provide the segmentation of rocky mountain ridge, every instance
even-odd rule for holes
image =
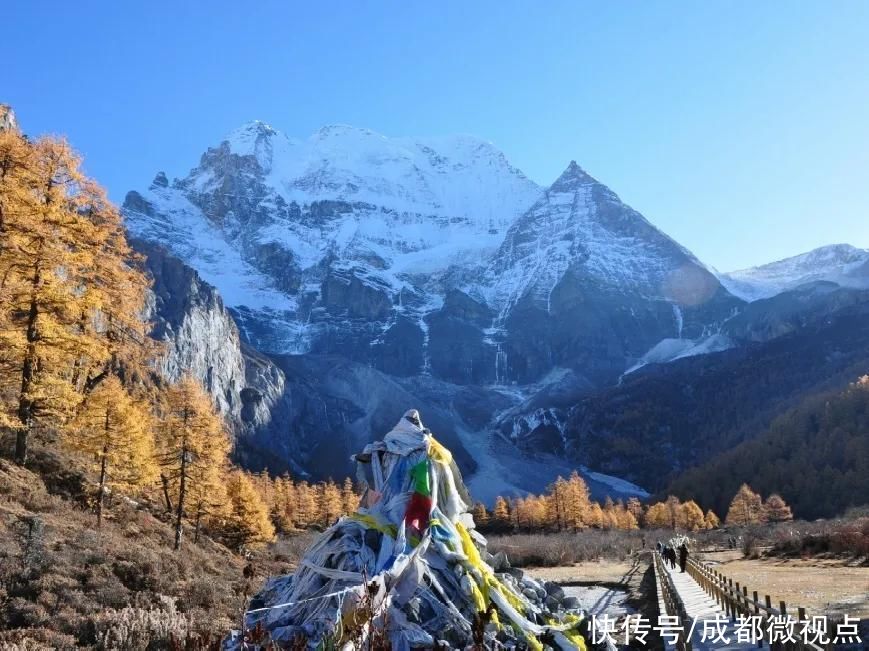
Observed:
[[[719,279],[730,292],[748,301],[770,298],[781,293],[812,282],[825,281],[848,287],[869,288],[869,250],[858,248],[848,244],[835,244],[817,248],[805,253],[751,268],[720,274]]]
[[[475,491],[488,500],[498,493],[541,489],[557,474],[581,467],[598,495],[642,493],[638,487],[584,467],[603,468],[599,458],[578,452],[574,405],[623,381],[627,374],[675,359],[704,356],[716,364],[714,353],[780,337],[822,321],[825,314],[864,301],[863,295],[832,282],[816,282],[748,303],[730,291],[735,279],[717,275],[572,161],[551,187],[538,188],[490,144],[474,138],[396,139],[346,126],[327,127],[305,140],[291,139],[258,121],[240,128],[206,152],[187,176],[171,181],[160,172],[146,191],[128,193],[123,209],[130,232],[143,242],[158,245],[219,292],[226,304],[209,313],[185,313],[180,325],[168,320],[178,341],[172,364],[196,370],[240,429],[239,454],[252,466],[320,476],[343,476],[347,456],[411,406],[420,408],[456,454]],[[647,481],[647,476],[613,463],[622,475]]]

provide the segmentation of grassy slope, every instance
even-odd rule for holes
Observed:
[[[147,642],[172,633],[182,636],[189,632],[213,639],[235,626],[246,595],[258,589],[267,573],[287,570],[289,557],[270,554],[252,560],[255,576],[246,580],[242,573],[247,561],[206,537],[195,546],[189,538],[180,552],[172,552],[172,528],[144,506],[138,506],[124,499],[114,499],[101,531],[96,530],[96,519],[82,500],[85,477],[71,469],[73,460],[38,450],[31,469],[23,469],[0,457],[0,648],[17,644],[19,648],[70,648],[78,645],[121,648],[145,648]],[[99,643],[108,636],[115,644]]]

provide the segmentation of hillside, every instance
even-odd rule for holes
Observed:
[[[763,433],[776,416],[821,391],[843,388],[869,370],[869,304],[864,302],[851,306],[789,334],[774,339],[700,357],[689,358],[663,365],[651,365],[624,377],[620,385],[584,397],[568,410],[564,432],[568,453],[601,471],[624,477],[654,491],[662,490],[680,473]],[[824,484],[815,487],[823,493]]]
[[[809,397],[779,416],[756,437],[722,453],[709,462],[687,471],[669,484],[668,491],[683,497],[697,500],[723,512],[733,494],[744,481],[763,493],[779,492],[800,517],[808,519],[833,516],[845,512],[848,508],[869,505],[869,377],[864,376],[844,390],[823,392]]]
[[[137,504],[124,498],[114,499],[100,531],[89,508],[92,480],[76,468],[76,459],[40,448],[33,451],[30,468],[24,469],[0,457],[0,632],[0,645],[18,643],[20,648],[68,649],[77,646],[104,648],[145,648],[148,640],[163,646],[172,634],[182,641],[188,636],[215,643],[237,621],[245,594],[253,591],[264,578],[264,572],[281,567],[255,562],[257,575],[249,580],[243,577],[244,559],[206,537],[177,554],[172,551],[173,529],[144,503]]]

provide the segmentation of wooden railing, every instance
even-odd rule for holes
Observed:
[[[684,604],[673,584],[671,576],[664,568],[660,553],[656,551],[653,554],[653,563],[656,582],[659,587],[666,612],[666,615],[677,617],[680,628],[676,641],[676,646],[679,651],[692,651],[691,633],[692,625],[692,620],[687,614]]]
[[[747,586],[741,585],[714,569],[693,559],[689,559],[687,565],[688,574],[700,585],[702,589],[714,599],[730,618],[736,618],[741,615],[745,617],[760,617],[762,639],[769,642],[769,623],[775,617],[787,617],[793,610],[789,613],[785,601],[779,601],[778,608],[772,606],[772,601],[769,595],[764,595],[764,600],[760,601],[758,592],[753,590],[750,597]],[[805,609],[799,606],[796,610],[794,636],[797,641],[793,643],[785,643],[777,642],[770,645],[772,649],[791,649],[817,651],[829,651],[832,647],[832,642],[824,646],[806,641],[802,631],[808,620]],[[757,646],[763,646],[760,641]],[[813,633],[817,631],[810,629]]]

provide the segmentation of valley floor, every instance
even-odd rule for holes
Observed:
[[[747,585],[750,591],[756,589],[761,595],[769,593],[775,603],[782,599],[789,605],[805,607],[809,614],[847,615],[863,619],[869,618],[869,567],[856,565],[853,561],[815,558],[799,559],[766,558],[758,559],[743,559],[737,552],[707,553],[705,560],[710,563],[719,563],[719,570],[742,585]]]

